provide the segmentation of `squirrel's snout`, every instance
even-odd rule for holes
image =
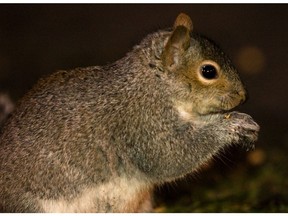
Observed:
[[[241,91],[237,91],[237,93],[240,97],[240,104],[241,104],[245,103],[248,99],[248,94],[246,90],[239,90]]]

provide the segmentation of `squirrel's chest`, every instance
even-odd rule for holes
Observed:
[[[151,188],[148,187],[143,183],[136,180],[130,180],[123,178],[117,178],[101,185],[84,189],[78,196],[71,200],[68,200],[64,197],[57,200],[39,200],[39,205],[43,208],[44,212],[55,212],[59,213],[78,212],[87,212],[85,213],[102,212],[148,212],[152,210],[151,201]]]

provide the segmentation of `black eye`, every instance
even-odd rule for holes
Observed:
[[[201,70],[201,74],[204,78],[209,80],[214,79],[216,79],[218,77],[218,73],[216,68],[214,68],[216,67],[210,64],[205,64],[207,65],[203,65],[200,70]]]

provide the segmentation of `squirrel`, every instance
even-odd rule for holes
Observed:
[[[153,188],[167,182],[174,181],[198,170],[221,151],[230,145],[240,145],[248,150],[253,148],[258,136],[259,125],[247,114],[231,110],[245,101],[247,97],[246,90],[229,58],[213,41],[192,31],[194,27],[189,16],[181,12],[176,19],[172,28],[157,31],[147,36],[120,60],[103,66],[94,66],[66,71],[58,71],[40,80],[19,102],[15,110],[3,126],[0,137],[0,208],[3,212],[153,212]]]

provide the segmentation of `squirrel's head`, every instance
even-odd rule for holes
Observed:
[[[223,51],[210,40],[202,36],[192,33],[192,20],[185,14],[181,13],[176,19],[173,30],[165,46],[161,57],[164,71],[176,78],[173,82],[173,86],[175,86],[175,96],[174,100],[177,105],[183,106],[185,110],[199,115],[203,115],[225,111],[232,109],[246,100],[246,91],[240,79],[236,70],[231,63],[230,59],[225,55]]]

